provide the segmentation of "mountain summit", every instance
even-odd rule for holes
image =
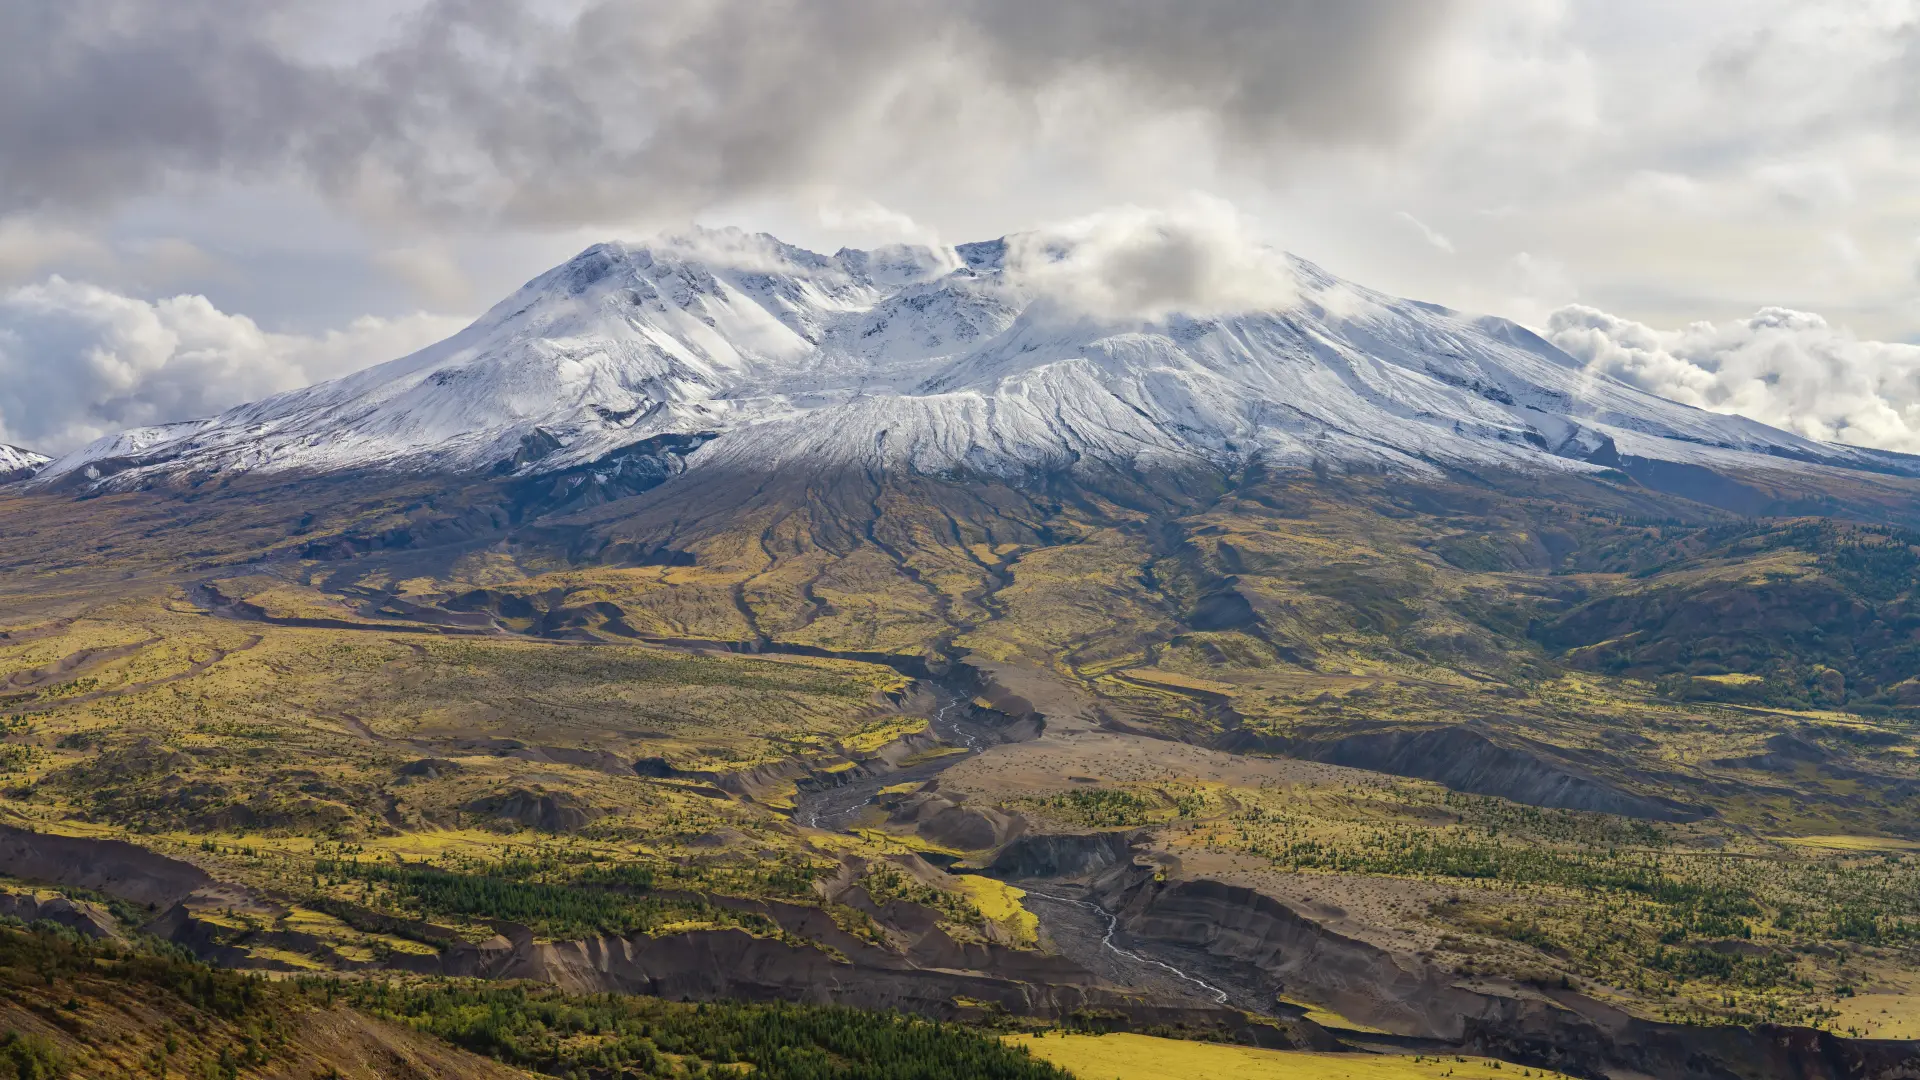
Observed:
[[[0,443],[0,482],[30,475],[50,460],[47,456],[8,444]]]
[[[1085,302],[1109,280],[1071,244],[1014,237],[942,250],[902,247],[819,255],[765,235],[698,230],[643,246],[599,244],[534,279],[457,335],[409,356],[201,420],[119,433],[49,463],[35,480],[120,488],[161,479],[256,470],[322,472],[364,468],[533,475],[592,464],[650,439],[679,439],[687,467],[840,467],[1009,477],[1091,466],[1135,468],[1336,462],[1410,473],[1457,466],[1600,473],[1627,458],[1723,467],[1792,461],[1912,475],[1920,466],[1904,456],[1812,441],[1751,421],[1674,404],[1594,372],[1518,324],[1387,296],[1341,280],[1302,260],[1273,254],[1278,287],[1195,308]]]

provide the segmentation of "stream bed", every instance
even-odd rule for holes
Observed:
[[[1110,986],[1207,1005],[1228,1004],[1254,1013],[1274,1015],[1274,999],[1233,969],[1234,965],[1197,950],[1131,940],[1112,915],[1089,899],[1083,886],[1047,881],[1013,882],[1027,893],[1023,905],[1038,918],[1042,932],[1058,953],[1090,971]],[[904,783],[926,780],[1002,741],[997,731],[968,717],[965,699],[939,687],[939,702],[931,721],[934,730],[948,745],[965,748],[965,754],[950,754],[895,772],[859,777],[837,786],[800,792],[795,801],[794,822],[813,828],[845,832],[881,789]]]
[[[899,784],[927,780],[1002,740],[992,728],[969,717],[966,699],[936,685],[938,703],[930,721],[934,733],[951,746],[965,748],[965,754],[947,754],[916,765],[891,772],[859,776],[836,786],[801,791],[795,798],[794,822],[808,827],[843,832],[881,789]]]

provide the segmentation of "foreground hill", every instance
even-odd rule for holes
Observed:
[[[509,1080],[533,1075],[695,1078],[736,1075],[744,1068],[772,1080],[938,1080],[963,1077],[1002,1080],[1059,1080],[1067,1074],[971,1030],[843,1009],[771,1005],[692,1006],[655,1000],[569,997],[546,988],[432,981],[402,986],[318,979],[282,983],[207,967],[152,942],[121,940],[117,930],[94,938],[42,921],[28,929],[0,927],[0,1075],[21,1080],[128,1075],[287,1078],[309,1077]]]

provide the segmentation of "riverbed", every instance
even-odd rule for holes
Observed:
[[[1028,894],[1022,904],[1038,918],[1042,932],[1059,954],[1092,972],[1103,982],[1118,988],[1206,1005],[1226,1004],[1269,1016],[1276,1011],[1272,997],[1246,981],[1231,965],[1196,950],[1132,941],[1111,915],[1091,900],[1082,886],[1064,882],[1023,881],[1014,883]],[[948,745],[965,750],[892,772],[860,776],[838,786],[801,792],[795,799],[794,821],[807,827],[845,832],[884,787],[928,780],[1003,741],[998,731],[971,718],[964,698],[938,687],[939,701],[930,719],[934,732]]]

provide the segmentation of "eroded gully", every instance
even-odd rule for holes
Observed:
[[[964,748],[965,754],[948,754],[920,764],[892,771],[860,776],[839,785],[800,792],[795,801],[794,820],[806,827],[843,832],[882,788],[899,784],[927,780],[998,741],[992,729],[968,717],[965,698],[935,683],[932,687],[939,702],[930,720],[934,733],[948,745]]]
[[[1270,1015],[1274,1010],[1271,998],[1197,950],[1178,950],[1145,944],[1129,941],[1116,916],[1091,900],[1068,893],[1081,891],[1079,886],[1063,883],[1040,886],[1022,881],[1028,907],[1057,951],[1114,987],[1212,1005],[1223,1004]],[[947,744],[965,749],[963,754],[948,754],[920,765],[881,774],[862,776],[834,787],[803,791],[795,800],[794,821],[811,828],[845,832],[881,789],[899,784],[927,780],[1001,741],[994,730],[967,717],[966,699],[934,683],[939,702],[930,720],[934,731]]]

